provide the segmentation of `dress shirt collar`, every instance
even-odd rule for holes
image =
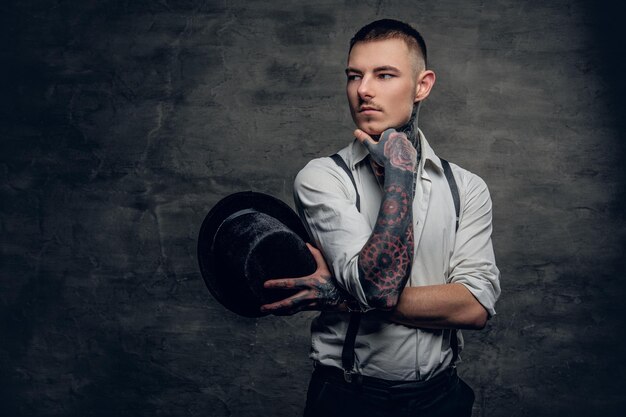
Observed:
[[[422,153],[422,157],[424,166],[428,160],[442,173],[443,169],[440,158],[436,154],[426,139],[422,131],[418,128],[418,133],[420,141]],[[369,151],[356,139],[354,139],[349,156],[348,164],[352,170],[356,165],[365,159],[369,155]]]

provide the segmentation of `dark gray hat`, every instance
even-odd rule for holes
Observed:
[[[315,272],[316,263],[305,243],[310,239],[298,216],[287,204],[269,195],[249,191],[232,194],[219,201],[206,216],[202,224],[198,239],[198,257],[200,269],[204,280],[210,292],[220,303],[233,312],[246,317],[259,317],[266,314],[259,311],[261,305],[284,299],[294,293],[288,291],[263,289],[263,283],[269,279],[304,276]]]

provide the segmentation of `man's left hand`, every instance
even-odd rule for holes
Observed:
[[[261,306],[261,311],[271,313],[275,315],[291,315],[301,311],[311,310],[326,311],[347,311],[346,305],[349,295],[338,286],[325,261],[320,251],[311,245],[306,243],[316,262],[317,266],[316,271],[310,275],[296,278],[286,278],[269,280],[264,283],[264,288],[271,289],[302,290],[284,300]]]

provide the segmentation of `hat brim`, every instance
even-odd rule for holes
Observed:
[[[227,218],[240,210],[251,209],[268,215],[281,222],[301,238],[305,242],[310,242],[310,238],[299,217],[287,204],[276,198],[266,194],[250,191],[233,193],[219,201],[209,212],[205,218],[200,229],[198,240],[197,253],[199,265],[203,279],[210,292],[216,300],[233,312],[246,317],[259,317],[267,314],[259,312],[258,306],[239,302],[234,295],[230,294],[225,283],[228,277],[220,277],[220,272],[216,260],[213,244],[218,229]]]

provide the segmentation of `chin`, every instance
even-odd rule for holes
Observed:
[[[361,123],[363,124],[357,124],[357,127],[369,135],[380,135],[386,128],[382,126],[375,124]]]

